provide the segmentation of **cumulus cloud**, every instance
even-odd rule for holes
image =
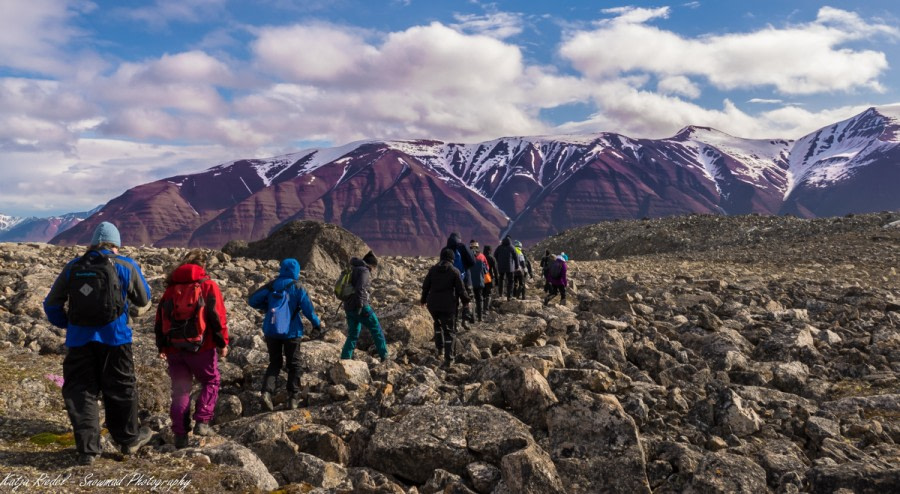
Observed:
[[[284,80],[269,89],[238,100],[235,106],[245,118],[261,121],[266,117],[260,110],[282,107],[282,125],[295,131],[316,128],[315,135],[330,135],[338,141],[376,137],[440,137],[448,139],[473,139],[494,137],[499,134],[521,134],[546,130],[537,117],[540,107],[549,99],[558,100],[561,96],[531,91],[560,79],[550,72],[524,66],[519,47],[485,35],[467,35],[438,22],[388,34],[370,41],[364,33],[318,24],[271,28],[261,31],[254,47],[258,65]],[[296,48],[306,44],[312,39],[318,40],[316,54],[298,54]],[[562,97],[567,100],[575,96],[571,94]]]
[[[595,29],[571,33],[560,49],[560,54],[587,77],[597,80],[613,78],[625,73],[644,72],[661,76],[700,76],[716,87],[725,90],[756,87],[772,87],[785,94],[809,94],[832,91],[846,91],[858,88],[882,90],[878,77],[889,67],[884,53],[847,47],[847,43],[879,34],[895,37],[900,35],[900,30],[893,26],[866,22],[855,13],[824,7],[813,22],[780,28],[770,27],[752,32],[712,35],[690,38],[646,24],[648,20],[666,16],[667,9],[645,9],[623,8],[607,10],[619,16],[599,23]]]
[[[690,98],[696,98],[701,95],[701,91],[699,87],[688,78],[684,76],[669,76],[660,79],[657,85],[658,91],[663,94],[668,94],[681,95]]]
[[[59,76],[70,72],[72,60],[65,56],[61,47],[72,40],[84,35],[82,31],[72,26],[70,22],[71,18],[79,13],[92,10],[93,4],[86,2],[72,2],[64,0],[40,0],[26,2],[8,1],[0,2],[0,68],[4,67],[27,72]]]

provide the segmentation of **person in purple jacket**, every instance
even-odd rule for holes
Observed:
[[[567,265],[568,257],[565,253],[561,253],[554,261],[550,262],[546,272],[546,280],[549,284],[549,294],[542,300],[545,306],[558,294],[561,296],[560,303],[565,306],[566,300],[567,274]]]
[[[105,411],[106,426],[112,438],[125,454],[132,454],[152,439],[150,428],[138,426],[138,398],[132,348],[132,330],[128,324],[129,303],[144,307],[151,302],[150,288],[138,264],[131,258],[117,254],[122,243],[118,229],[110,222],[102,222],[95,228],[90,245],[85,254],[69,262],[57,277],[43,303],[43,309],[50,323],[66,330],[67,353],[63,362],[63,383],[62,392],[66,409],[74,431],[77,461],[85,466],[91,464],[101,454],[98,400],[102,398]]]

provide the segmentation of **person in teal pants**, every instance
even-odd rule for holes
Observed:
[[[385,361],[389,357],[386,343],[380,323],[373,309],[369,304],[370,294],[371,272],[377,269],[378,261],[373,252],[369,251],[362,259],[353,257],[350,262],[352,268],[351,281],[354,291],[343,303],[346,315],[348,328],[347,337],[341,353],[341,359],[352,359],[362,325],[365,326],[370,332],[381,361]]]

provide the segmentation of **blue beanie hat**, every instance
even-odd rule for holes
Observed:
[[[103,242],[111,243],[118,247],[121,247],[121,241],[120,234],[116,226],[111,223],[103,221],[97,226],[93,234],[91,241],[91,245],[98,245]]]

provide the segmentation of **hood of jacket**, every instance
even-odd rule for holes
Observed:
[[[296,259],[288,258],[282,261],[278,277],[273,283],[272,286],[274,290],[284,290],[299,278],[300,270],[300,264]]]
[[[174,283],[186,283],[198,281],[208,276],[204,268],[201,266],[194,264],[183,264],[174,270],[171,276],[171,281]]]
[[[462,244],[462,240],[459,234],[453,232],[448,239],[446,247],[456,250],[459,245]]]
[[[301,268],[299,262],[295,259],[291,258],[287,258],[282,261],[279,273],[279,278],[288,278],[291,280],[298,280]]]
[[[511,244],[511,238],[508,236],[501,241],[502,245],[510,246]]]

